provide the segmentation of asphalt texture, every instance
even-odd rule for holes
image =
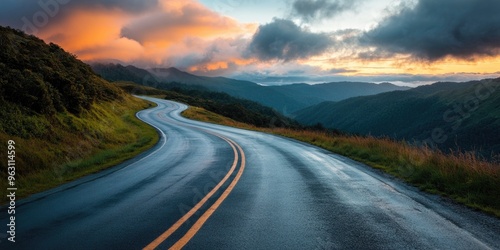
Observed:
[[[439,196],[424,193],[385,174],[349,159],[298,141],[257,132],[188,120],[179,115],[187,106],[175,102],[143,97],[157,103],[158,107],[139,112],[137,116],[158,129],[162,139],[156,146],[133,159],[117,166],[18,201],[16,209],[16,243],[7,242],[7,225],[0,233],[0,249],[141,249],[149,245],[174,225],[179,225],[169,236],[158,241],[157,249],[168,249],[190,232],[195,224],[204,216],[208,218],[184,245],[184,249],[500,249],[500,220],[457,204]],[[0,226],[8,223],[7,208],[0,208]],[[177,222],[190,211],[194,212],[184,222]],[[412,169],[402,169],[410,174]],[[198,204],[196,211],[190,210]],[[212,208],[219,201],[219,206]]]

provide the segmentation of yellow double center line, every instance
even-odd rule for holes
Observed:
[[[224,192],[222,194],[214,203],[194,224],[181,239],[180,239],[169,249],[180,249],[188,243],[201,228],[208,219],[216,210],[227,197],[237,184],[245,168],[245,154],[241,147],[236,143],[230,139],[217,134],[211,133],[226,141],[231,147],[234,153],[234,161],[229,171],[219,183],[199,202],[187,213],[168,229],[147,246],[142,249],[147,250],[154,249],[157,247],[169,237],[183,224],[203,206],[225,183],[233,173],[237,166],[238,160],[239,160],[238,153],[239,152],[241,156],[241,166],[235,177]]]

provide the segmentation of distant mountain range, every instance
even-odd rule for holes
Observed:
[[[376,95],[352,98],[337,102],[325,102],[294,113],[294,118],[304,124],[314,124],[321,123],[324,127],[334,128],[353,133],[378,136],[387,136],[397,139],[406,139],[411,143],[415,141],[432,144],[445,151],[450,149],[473,150],[481,152],[484,156],[489,157],[491,153],[500,154],[500,78],[496,79],[458,83],[441,82],[426,86],[421,86],[410,90],[389,92]]]
[[[297,84],[274,86],[270,86],[269,88],[292,99],[299,100],[303,103],[308,106],[314,105],[326,101],[339,101],[353,97],[371,95],[398,90],[404,90],[411,89],[408,87],[402,87],[387,83],[376,84],[364,82],[330,82],[332,83],[327,83],[311,85],[302,83],[303,84]],[[293,110],[287,110],[285,111],[293,112]]]
[[[166,90],[179,85],[201,88],[211,91],[224,92],[233,96],[254,101],[273,108],[282,113],[292,117],[301,123],[307,125],[321,124],[325,127],[362,135],[385,136],[400,140],[404,139],[411,143],[423,143],[435,146],[443,151],[456,150],[473,150],[479,152],[486,157],[500,152],[500,90],[496,90],[500,83],[500,79],[456,83],[452,82],[441,82],[415,88],[402,87],[387,83],[378,84],[359,82],[335,82],[312,85],[304,84],[295,84],[276,86],[264,86],[248,81],[237,80],[223,77],[208,77],[195,75],[172,68],[141,69],[133,66],[123,66],[119,64],[92,64],[94,71],[110,81],[129,81]]]
[[[194,86],[201,86],[207,90],[226,93],[236,97],[251,100],[273,108],[282,113],[288,115],[303,108],[326,101],[338,101],[352,97],[370,95],[391,91],[409,89],[406,87],[401,87],[387,83],[381,84],[349,82],[328,83],[315,85],[301,84],[286,85],[269,87],[263,86],[253,82],[233,79],[222,77],[213,77],[199,76],[184,72],[174,68],[155,68],[147,70],[138,68],[133,66],[123,66],[119,64],[92,64],[94,71],[109,81],[130,81],[138,84],[155,87],[162,89],[168,89],[168,83],[174,82]]]

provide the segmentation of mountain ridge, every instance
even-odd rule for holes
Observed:
[[[466,82],[462,83],[440,82],[431,85],[421,86],[411,90],[388,92],[376,95],[351,98],[337,102],[325,102],[315,105],[294,113],[294,118],[304,124],[315,124],[319,123],[326,127],[362,135],[385,136],[400,140],[405,140],[411,143],[424,143],[438,148],[445,151],[473,150],[478,151],[485,157],[500,153],[500,137],[496,131],[500,126],[500,91],[498,91],[500,84],[500,78]]]
[[[167,83],[179,83],[194,86],[201,86],[207,90],[226,93],[238,98],[252,100],[273,108],[286,115],[312,105],[325,101],[332,100],[336,101],[355,96],[375,94],[388,91],[408,89],[407,87],[402,87],[390,84],[360,83],[343,82],[343,87],[336,83],[328,83],[312,85],[304,84],[297,84],[277,86],[264,86],[250,81],[233,79],[225,77],[215,77],[199,76],[186,72],[180,70],[174,67],[168,68],[153,68],[145,71],[149,72],[149,78],[155,78],[157,82],[153,82],[154,87],[164,89],[168,88]],[[113,75],[113,68],[118,66],[110,66],[107,68],[92,66],[95,71],[106,79],[113,81],[116,79]],[[137,84],[145,85],[144,80],[138,79],[131,77],[128,79],[119,79],[125,81],[131,81]],[[120,65],[120,69],[127,68]],[[296,88],[301,88],[298,90],[293,90]],[[349,88],[349,92],[344,90]]]

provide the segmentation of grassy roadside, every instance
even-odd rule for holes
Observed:
[[[361,162],[390,174],[418,187],[422,190],[448,197],[458,202],[468,206],[491,214],[500,217],[500,165],[479,160],[472,154],[464,154],[450,155],[424,148],[414,148],[403,142],[398,142],[387,139],[382,139],[370,137],[346,136],[331,135],[325,132],[287,129],[283,128],[261,128],[238,122],[203,109],[195,107],[191,107],[183,112],[184,116],[192,119],[281,135],[312,144]]]
[[[123,100],[93,104],[92,108],[78,116],[67,113],[62,113],[49,118],[42,116],[28,116],[20,118],[30,120],[39,127],[40,135],[26,138],[8,136],[6,133],[0,133],[0,140],[4,145],[0,155],[1,159],[6,159],[7,141],[14,139],[16,148],[16,186],[18,190],[16,194],[17,198],[25,197],[31,194],[52,188],[91,173],[94,173],[117,164],[133,157],[156,144],[159,138],[155,129],[136,118],[135,113],[146,108],[154,106],[154,104],[131,96],[126,96]],[[4,191],[7,187],[7,181],[1,181],[1,187]],[[6,180],[6,172],[2,171],[0,178]],[[6,161],[2,162],[2,168],[6,170]],[[6,197],[2,197],[1,203],[6,202]]]

